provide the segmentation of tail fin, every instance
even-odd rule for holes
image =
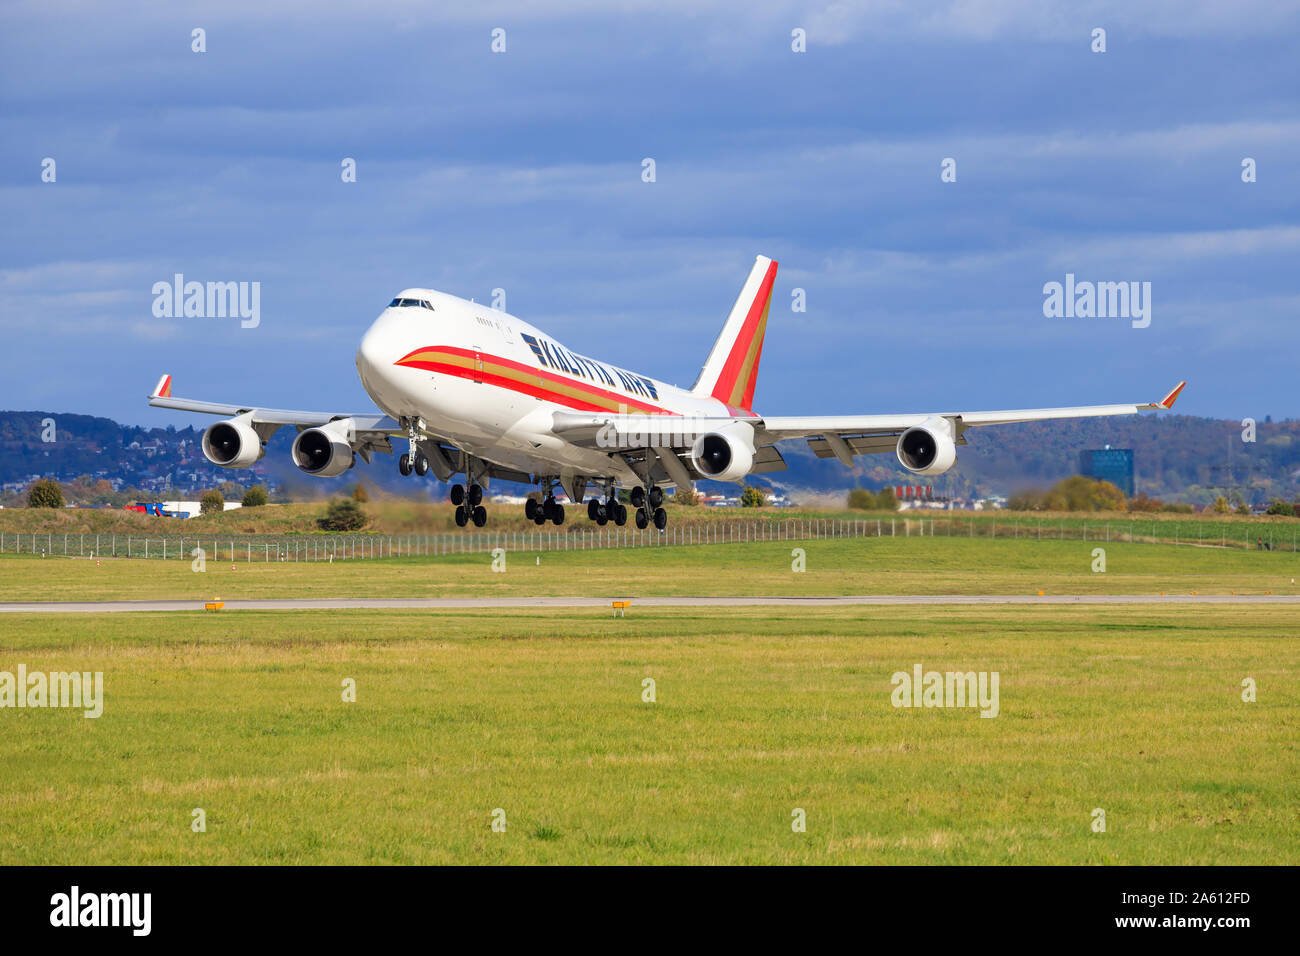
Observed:
[[[759,255],[692,389],[692,393],[700,397],[712,397],[730,406],[751,411],[773,285],[779,263]]]

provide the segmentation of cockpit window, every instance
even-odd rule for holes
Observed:
[[[433,311],[433,306],[426,300],[399,297],[392,300],[389,304],[388,308],[416,307],[423,308]]]

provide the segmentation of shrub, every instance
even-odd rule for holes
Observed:
[[[847,506],[852,509],[869,510],[874,510],[877,506],[876,496],[872,492],[867,489],[861,488],[855,488],[849,491],[847,501]]]
[[[224,512],[224,499],[220,491],[213,489],[204,493],[200,500],[200,514],[219,513]]]
[[[1290,503],[1276,500],[1267,508],[1267,513],[1271,515],[1291,516],[1295,516],[1295,507]]]
[[[322,516],[316,520],[321,529],[329,531],[355,531],[361,529],[366,523],[367,519],[365,513],[358,503],[352,498],[332,500],[327,506]]]
[[[1012,494],[1008,499],[1006,506],[1008,510],[1021,511],[1042,510],[1044,496],[1042,492],[1030,489],[1026,489]]]
[[[1127,511],[1128,503],[1123,492],[1111,482],[1101,481],[1083,475],[1076,475],[1059,481],[1045,492],[1029,490],[1019,492],[1008,499],[1008,510],[1090,511],[1107,510]]]
[[[693,486],[682,486],[677,488],[672,498],[673,503],[686,506],[694,506],[700,504],[700,496]]]
[[[268,495],[265,487],[259,485],[249,488],[244,494],[242,500],[242,505],[247,508],[265,506],[268,502]]]
[[[1128,501],[1128,510],[1131,512],[1140,512],[1147,513],[1158,512],[1164,510],[1165,504],[1162,500],[1150,497],[1144,493],[1136,496]]]
[[[749,485],[745,485],[740,496],[740,503],[742,507],[752,508],[757,507],[764,507],[767,503],[767,492],[763,489],[757,486]]]
[[[367,503],[370,499],[369,495],[362,483],[358,482],[354,488],[352,494],[352,499],[359,503]]]
[[[37,508],[61,508],[65,505],[61,487],[55,480],[38,480],[31,485],[28,494],[28,507]]]

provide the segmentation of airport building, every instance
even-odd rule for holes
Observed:
[[[1080,457],[1080,473],[1088,477],[1113,483],[1129,497],[1134,496],[1134,458],[1132,449],[1113,449],[1108,445],[1102,449],[1082,451]]]

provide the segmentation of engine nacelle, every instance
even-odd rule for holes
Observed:
[[[944,417],[929,418],[920,424],[907,429],[899,437],[896,454],[900,464],[910,472],[923,475],[936,475],[944,473],[956,463],[957,457],[952,424]]]
[[[745,422],[735,422],[716,431],[703,434],[696,438],[691,451],[691,461],[698,472],[706,478],[725,481],[737,481],[749,473],[753,465],[755,453],[752,425]]]
[[[344,473],[355,464],[355,455],[352,445],[354,427],[351,419],[342,419],[322,426],[305,429],[294,440],[291,452],[293,463],[304,472],[315,477],[333,477]]]
[[[203,454],[212,463],[225,468],[247,468],[263,457],[265,451],[260,437],[246,418],[238,417],[233,419],[218,422],[208,427],[203,433],[201,444]]]

